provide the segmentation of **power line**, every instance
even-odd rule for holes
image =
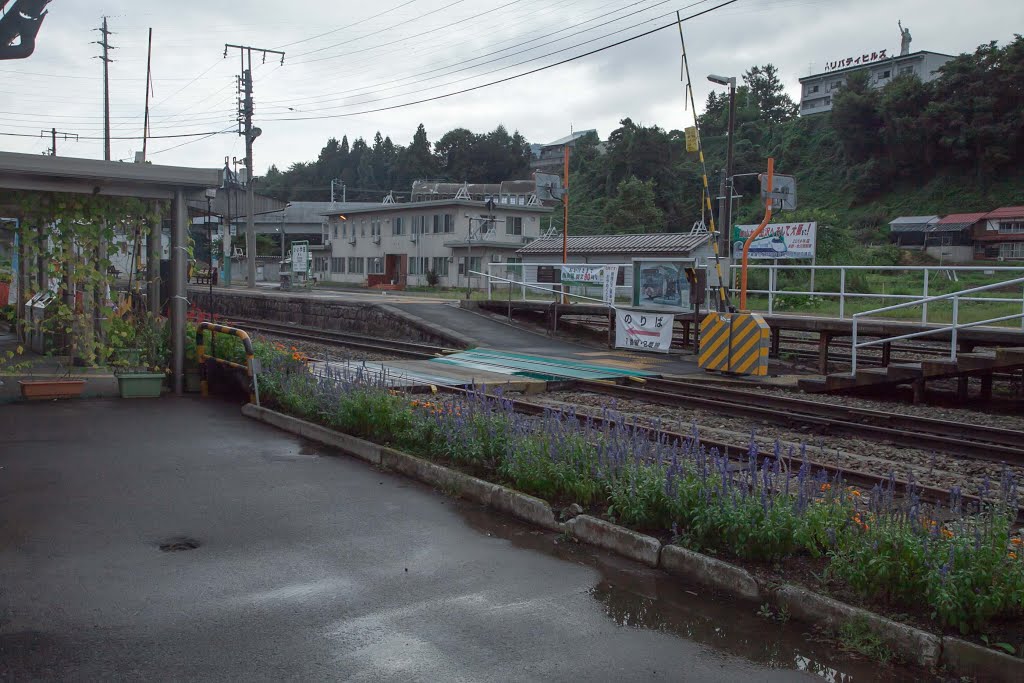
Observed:
[[[174,134],[166,135],[151,135],[147,137],[150,139],[167,139],[215,135],[224,133],[231,129],[226,129],[222,131]],[[39,134],[32,134],[16,133],[0,131],[0,135],[11,137],[23,137],[38,138]],[[143,136],[112,136],[110,140],[141,140]],[[80,136],[78,140],[106,140],[105,136]]]
[[[277,46],[277,50],[321,38],[361,24],[365,22],[382,16],[416,2],[416,0],[408,0],[408,1],[390,9],[377,14],[332,30],[307,38]]]
[[[269,119],[273,121],[297,121],[342,118],[397,109],[439,100],[482,89],[521,78],[569,63],[610,49],[676,26],[678,22],[674,21],[669,23],[602,47],[518,74],[456,91],[401,104],[361,111],[329,115],[302,117],[286,117]],[[721,8],[735,3],[740,0],[727,0],[719,4],[683,18],[684,22],[704,15]]]
[[[463,60],[457,61],[451,64],[401,78],[391,80],[364,87],[371,88],[412,79],[423,75],[477,61],[489,56],[517,48],[572,29],[586,24],[601,18],[606,15],[591,18],[552,32],[521,42],[499,49],[488,52],[475,57]],[[360,49],[337,56],[343,57],[374,50],[385,47],[431,33],[433,31],[428,31],[423,33],[401,38],[401,39],[369,48]],[[638,1],[620,8],[612,11],[611,13],[622,11],[638,4],[643,4],[650,0],[638,0]],[[299,98],[291,101],[296,102],[314,100],[322,100],[323,96],[312,96],[314,97]],[[599,6],[598,11],[610,5],[616,5],[620,2],[612,2]],[[341,91],[336,94],[341,94],[361,89],[362,88],[355,88],[345,91]],[[494,44],[492,47],[506,43],[511,41],[505,40]],[[353,69],[363,62],[358,62],[347,67]],[[449,46],[442,46],[440,50],[447,50]],[[513,41],[518,40],[518,36],[511,40]]]
[[[640,14],[662,5],[666,4],[673,0],[660,0],[656,4],[604,22],[591,27],[574,32],[560,38],[543,43],[482,62],[471,66],[467,66],[421,80],[426,81],[434,80],[482,66],[488,64],[494,63],[550,45],[555,44],[572,37],[589,32],[635,15]],[[442,86],[456,83],[491,74],[509,68],[517,66],[578,47],[589,43],[594,42],[631,29],[643,24],[673,14],[670,12],[643,21],[637,24],[577,44],[569,47],[514,64],[506,66],[486,72],[482,74],[477,74],[461,79],[442,84]],[[346,97],[328,98],[321,101],[326,102],[333,101],[339,99],[348,99],[368,94],[377,94],[373,91],[372,91]],[[576,27],[568,27],[568,28],[560,30],[521,44],[519,45],[525,45],[570,29]],[[405,95],[428,91],[438,86],[432,86],[429,88],[425,88],[404,93]],[[709,0],[699,0],[699,1],[683,8],[683,9],[711,1]],[[489,54],[495,54],[509,50],[520,46],[515,45]],[[641,0],[627,6],[627,8],[642,3],[647,0]],[[340,91],[339,95],[351,92],[359,88],[346,91]],[[381,91],[392,90],[401,86],[395,86],[390,88],[385,88]],[[443,70],[450,67],[442,67],[431,71]],[[417,75],[425,75],[432,72],[428,71]],[[475,61],[479,58],[466,61]],[[378,101],[380,100],[370,100],[370,102]],[[458,66],[458,62],[456,64],[450,66]],[[362,102],[357,104],[364,104],[367,102]],[[584,23],[595,20],[591,19]],[[315,110],[316,111],[323,111],[323,109]]]
[[[467,0],[453,0],[455,1],[441,7],[408,20],[391,25],[383,29],[366,34],[353,38],[351,42],[369,37],[422,19],[429,16],[445,10],[462,3]],[[338,47],[347,43],[342,42],[294,55],[293,59],[302,57]],[[317,61],[315,60],[306,60],[309,61]]]

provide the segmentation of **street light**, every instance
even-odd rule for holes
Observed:
[[[731,259],[732,208],[733,196],[734,137],[736,102],[735,96],[736,90],[736,78],[722,76],[714,74],[708,74],[709,82],[729,87],[728,135],[726,173],[726,203],[720,212],[719,221],[724,239],[725,253]]]

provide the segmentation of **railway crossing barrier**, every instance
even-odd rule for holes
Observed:
[[[746,375],[767,376],[768,358],[771,341],[771,330],[760,314],[745,312],[734,313],[712,313],[705,317],[700,326],[700,350],[697,364],[704,370]]]
[[[210,322],[200,322],[197,326],[196,338],[197,358],[200,369],[200,386],[201,396],[209,396],[209,390],[207,370],[205,361],[208,359],[225,366],[246,371],[249,382],[250,396],[250,402],[260,406],[258,382],[259,363],[255,356],[251,340],[245,331],[237,328]],[[246,364],[242,364],[216,357],[214,353],[215,347],[214,340],[217,333],[239,337],[243,344],[246,356]],[[207,356],[205,345],[205,331],[211,332],[211,354]]]

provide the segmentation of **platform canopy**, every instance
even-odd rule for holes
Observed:
[[[221,186],[221,168],[196,168],[120,162],[44,155],[0,152],[0,189],[29,191],[60,192],[167,200],[174,198],[176,190],[183,190],[189,199],[205,197],[205,190]]]

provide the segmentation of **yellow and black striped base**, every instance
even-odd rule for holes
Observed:
[[[702,322],[700,328],[700,351],[698,357],[699,366],[706,371],[717,371],[734,374],[763,376],[767,375],[768,356],[770,345],[770,328],[759,314],[746,312],[738,313],[725,313],[711,312]]]

